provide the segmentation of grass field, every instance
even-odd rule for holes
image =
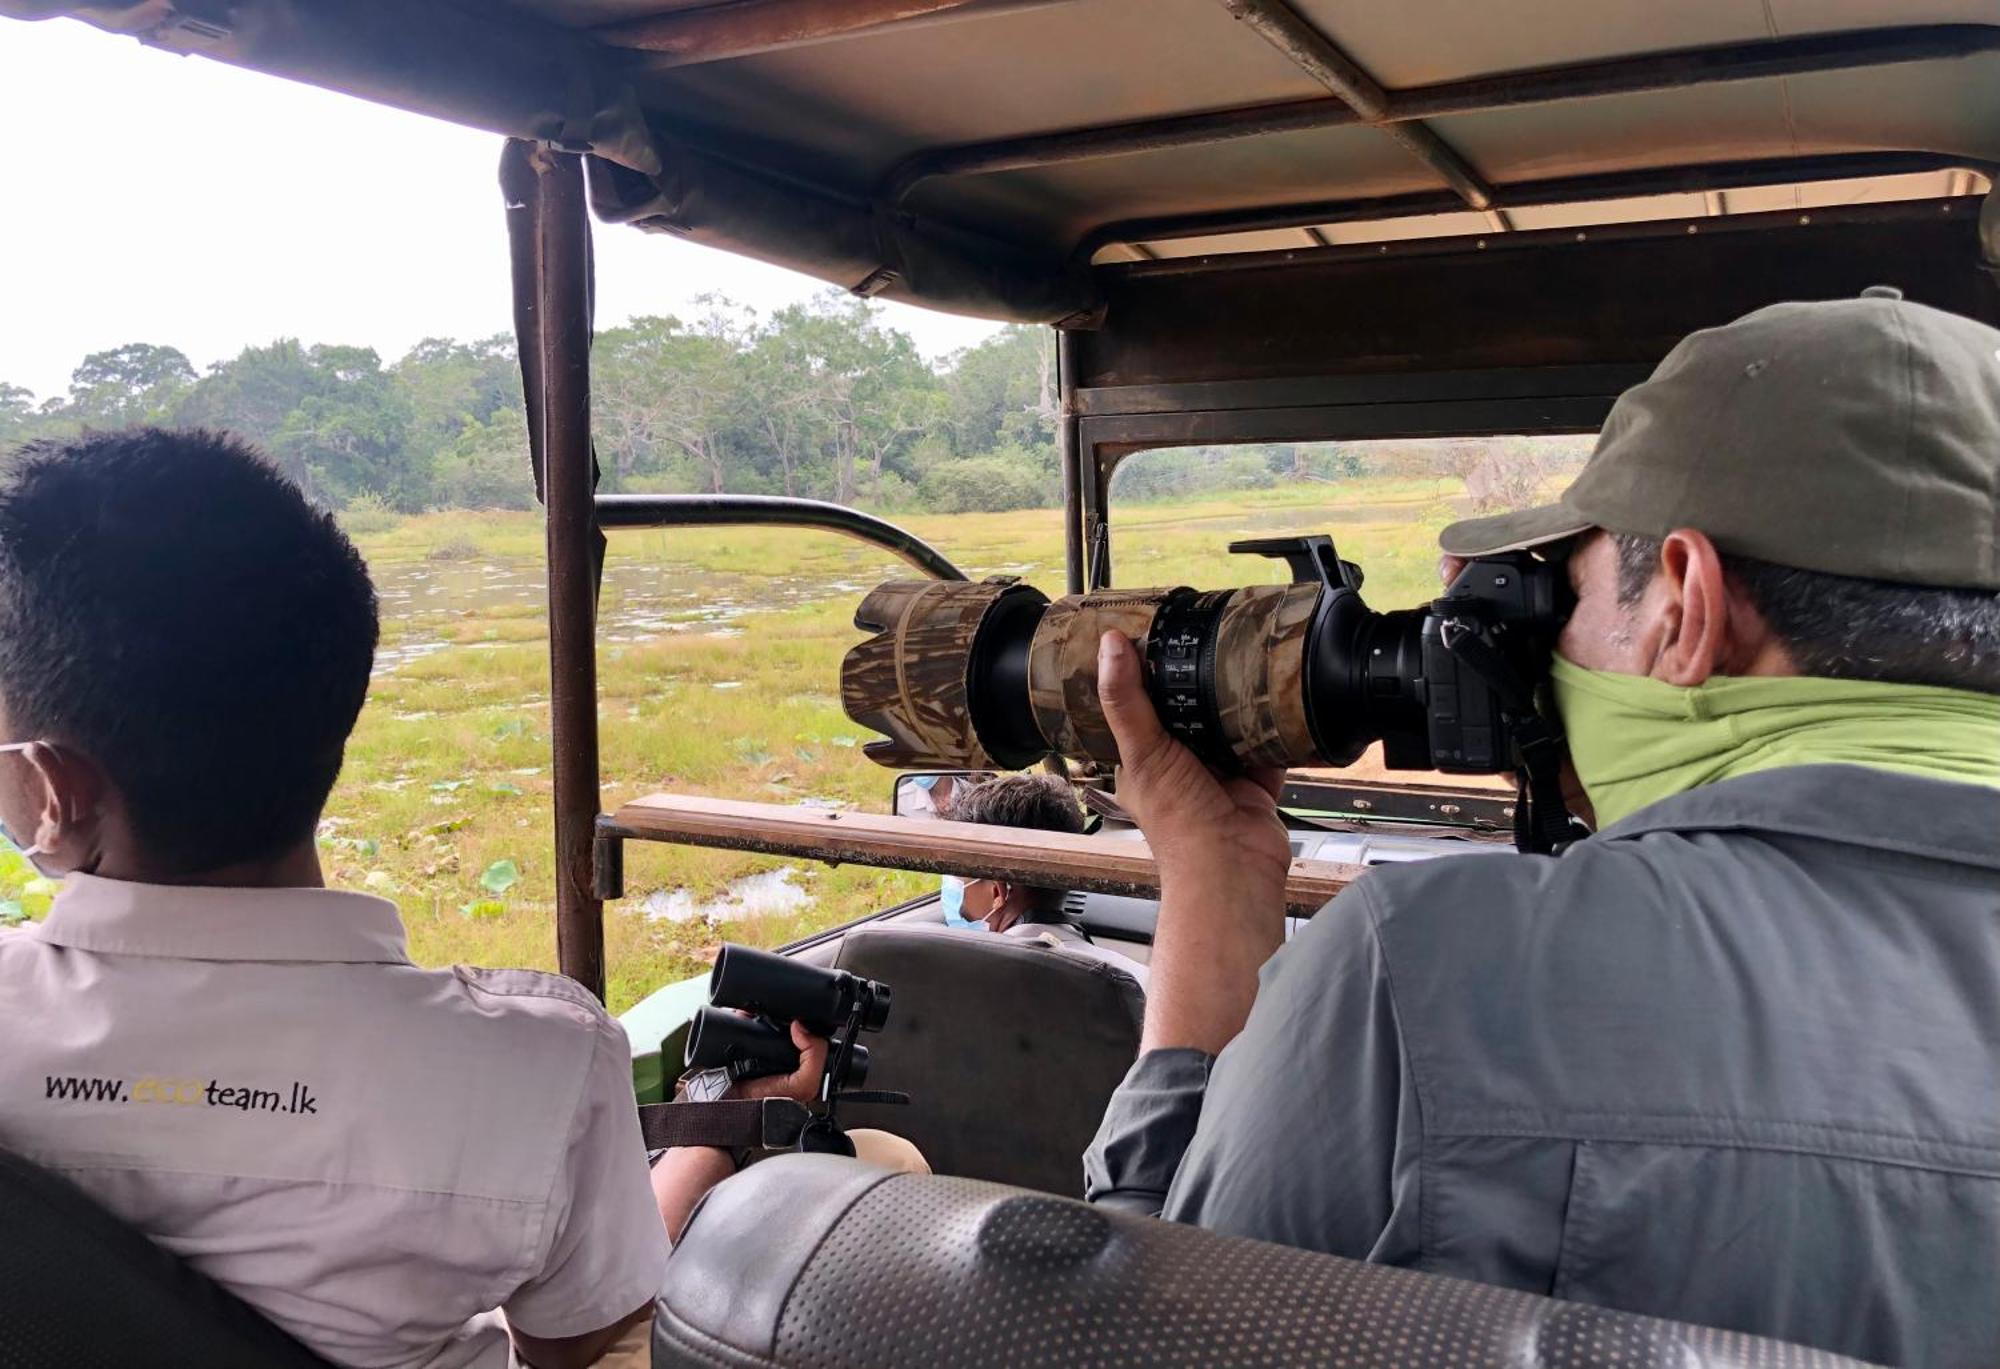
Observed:
[[[383,639],[376,678],[322,831],[323,856],[331,883],[385,894],[401,906],[419,962],[554,966],[546,637],[539,516],[448,513],[418,517],[358,537],[383,597]],[[833,535],[757,528],[613,535],[598,633],[605,805],[666,789],[779,802],[820,800],[885,811],[893,777],[861,756],[862,735],[837,704],[838,661],[857,636],[850,618],[863,591],[901,572],[900,562]],[[1294,486],[1195,503],[1123,507],[1113,523],[1117,583],[1222,585],[1283,578],[1279,564],[1226,555],[1231,537],[1331,530],[1345,556],[1366,566],[1370,603],[1387,608],[1428,598],[1435,583],[1434,529],[1453,514],[1458,482],[1364,479],[1337,485]],[[773,944],[915,895],[934,881],[897,872],[813,866],[754,882],[747,907],[711,905],[782,862],[741,854],[634,843],[627,849],[627,898],[607,909],[609,996],[614,1011],[706,965],[723,939]],[[1063,550],[1057,510],[899,519],[976,575],[1009,572],[1060,594]],[[0,895],[35,906],[46,891],[0,868]]]

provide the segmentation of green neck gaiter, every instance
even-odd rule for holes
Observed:
[[[1720,780],[1783,766],[1831,763],[1861,765],[1944,780],[2000,787],[2000,696],[1943,688],[1812,677],[1719,677],[1694,688],[1677,687],[1646,677],[1588,670],[1557,656],[1550,675],[1576,772],[1590,798],[1600,830],[1654,802]]]

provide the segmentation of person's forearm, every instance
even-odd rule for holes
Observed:
[[[1191,1048],[1215,1056],[1241,1031],[1256,995],[1260,969],[1283,940],[1283,909],[1263,906],[1264,900],[1232,877],[1236,857],[1225,849],[1161,863],[1162,896],[1150,963],[1150,978],[1141,1049]]]
[[[1085,1158],[1085,1191],[1088,1201],[1143,1215],[1162,1216],[1173,1180],[1199,1124],[1212,1058],[1199,1050],[1158,1050],[1141,1055],[1116,1090]]]
[[[727,1152],[715,1148],[690,1146],[670,1149],[653,1168],[651,1186],[670,1240],[677,1245],[695,1207],[711,1188],[736,1172],[735,1162]]]

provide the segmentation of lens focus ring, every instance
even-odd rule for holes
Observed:
[[[1160,607],[1148,643],[1149,695],[1166,729],[1209,764],[1232,770],[1238,766],[1224,734],[1216,704],[1215,649],[1220,617],[1234,591],[1225,590],[1198,594],[1190,592],[1176,594]]]

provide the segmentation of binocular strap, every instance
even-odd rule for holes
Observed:
[[[643,1137],[648,1150],[702,1145],[734,1151],[750,1149],[790,1149],[813,1116],[803,1105],[786,1098],[644,1104],[637,1108]]]

